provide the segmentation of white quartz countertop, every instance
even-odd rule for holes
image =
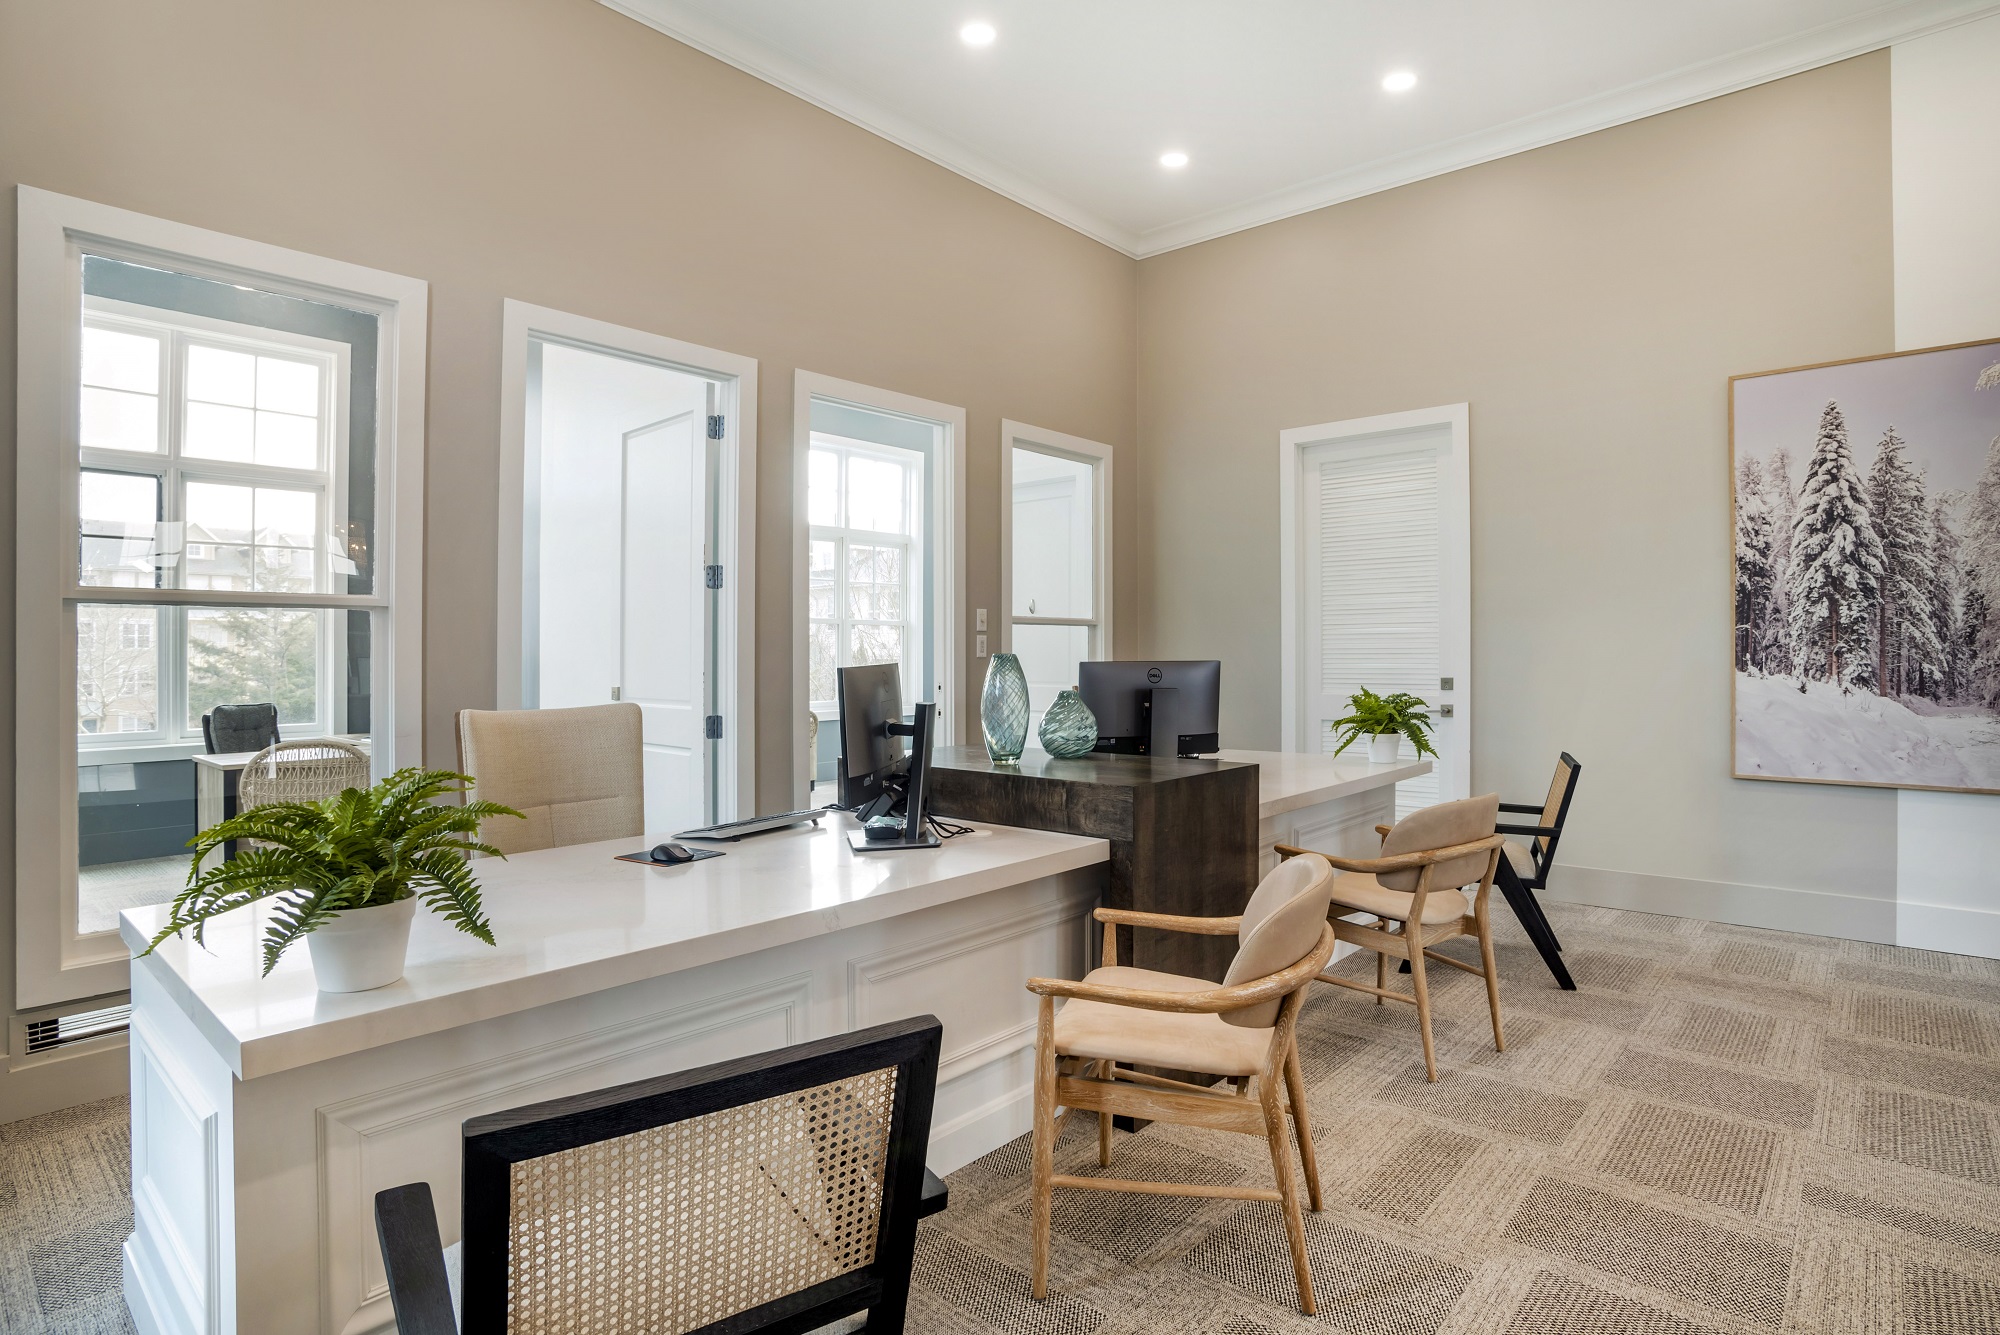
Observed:
[[[983,825],[935,850],[856,854],[846,843],[852,820],[831,814],[818,824],[717,845],[727,856],[670,868],[616,861],[659,840],[649,836],[480,860],[476,867],[498,946],[488,947],[421,909],[415,917],[405,978],[384,988],[349,995],[318,991],[305,942],[293,945],[269,977],[260,977],[260,942],[270,909],[259,904],[209,923],[205,948],[176,938],[133,966],[153,976],[241,1079],[248,1079],[826,934],[1108,861],[1109,845],[1102,839]],[[124,910],[119,921],[123,941],[137,953],[166,919],[166,905]]]
[[[1321,754],[1226,750],[1213,753],[1214,759],[1257,764],[1260,768],[1260,820],[1428,774],[1434,766],[1427,760],[1378,765],[1351,751],[1338,757]]]

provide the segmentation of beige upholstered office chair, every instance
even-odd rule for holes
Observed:
[[[312,802],[337,796],[347,788],[367,788],[372,780],[368,755],[349,742],[333,738],[280,742],[263,748],[245,764],[238,778],[237,808],[240,813],[262,805],[284,802]]]
[[[1053,1188],[1264,1200],[1281,1203],[1303,1313],[1313,1315],[1315,1306],[1286,1119],[1291,1116],[1314,1211],[1321,1209],[1322,1198],[1295,1041],[1296,1018],[1313,981],[1330,959],[1336,942],[1327,918],[1332,869],[1315,855],[1281,864],[1263,879],[1238,918],[1195,918],[1099,908],[1094,914],[1104,927],[1104,964],[1080,981],[1032,978],[1027,987],[1040,997],[1035,1074],[1033,1164],[1033,1295],[1046,1299]],[[1185,1184],[1054,1174],[1053,1159],[1058,1107],[1098,1113],[1099,1165],[1109,1166],[1111,1117],[1127,1115],[1263,1136],[1272,1158],[1276,1189]],[[1116,929],[1118,925],[1238,937],[1239,949],[1221,983],[1117,965]],[[1127,1069],[1135,1065],[1208,1073],[1233,1083],[1212,1088]],[[1055,998],[1069,998],[1058,1013]]]
[[[460,771],[473,778],[477,796],[515,808],[526,820],[498,819],[483,827],[482,838],[507,854],[644,834],[642,723],[640,706],[629,702],[565,709],[506,711],[463,710],[456,716]]]
[[[1358,911],[1374,915],[1378,922],[1362,926],[1335,916],[1331,924],[1339,939],[1377,952],[1375,987],[1323,972],[1320,980],[1375,995],[1377,1004],[1390,998],[1416,1006],[1428,1079],[1438,1080],[1425,961],[1443,963],[1483,977],[1486,985],[1496,1050],[1505,1050],[1489,914],[1489,898],[1504,839],[1497,832],[1498,796],[1490,794],[1422,808],[1383,833],[1381,857],[1362,861],[1320,854],[1341,873],[1331,885],[1332,913],[1343,916]],[[1483,968],[1431,951],[1430,946],[1463,934],[1478,938]],[[1388,989],[1387,960],[1392,957],[1410,962],[1413,994]],[[1283,844],[1276,846],[1281,859],[1302,856],[1310,851]],[[1478,881],[1477,893],[1470,901],[1460,887]]]

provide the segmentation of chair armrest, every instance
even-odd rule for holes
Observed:
[[[949,1188],[927,1165],[924,1170],[924,1179],[916,1209],[917,1218],[921,1219],[940,1213],[947,1209],[949,1200]]]
[[[1385,837],[1392,832],[1392,826],[1380,824],[1374,826],[1375,832],[1380,836]]]
[[[429,1183],[417,1182],[379,1191],[374,1199],[377,1228],[397,1328],[405,1335],[457,1335],[457,1323]]]
[[[1239,930],[1240,916],[1213,918],[1171,915],[1099,907],[1094,910],[1095,920],[1102,923],[1149,927],[1192,934],[1221,935],[1235,935]]]
[[[1060,979],[1031,978],[1026,985],[1029,991],[1040,996],[1081,999],[1141,1009],[1179,1013],[1218,1013],[1237,1010],[1286,996],[1322,972],[1335,949],[1335,937],[1330,923],[1322,928],[1319,941],[1312,953],[1278,973],[1237,985],[1219,985],[1197,992],[1166,992]]]
[[[1414,869],[1499,847],[1504,841],[1498,832],[1474,842],[1431,850],[1426,850],[1371,859],[1351,859],[1325,853],[1318,854],[1339,870],[1372,874]],[[1274,849],[1282,857],[1296,856],[1315,851],[1279,843]]]
[[[1526,804],[1502,802],[1498,804],[1500,810],[1514,812],[1539,814],[1544,810],[1544,806],[1537,804]]]
[[[1545,836],[1553,836],[1559,832],[1554,827],[1534,826],[1495,825],[1496,832],[1504,835],[1509,834],[1540,837]]]

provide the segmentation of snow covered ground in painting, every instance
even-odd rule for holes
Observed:
[[[1858,690],[1849,695],[1825,682],[1810,682],[1802,694],[1797,679],[1738,673],[1736,679],[1736,773],[1909,786],[2000,789],[2000,714],[1985,710],[1944,708],[1920,700],[1916,706]]]

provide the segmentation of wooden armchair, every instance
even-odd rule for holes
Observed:
[[[1303,1313],[1315,1313],[1300,1204],[1290,1156],[1291,1136],[1295,1134],[1313,1211],[1323,1204],[1296,1047],[1296,1021],[1312,982],[1327,966],[1336,944],[1327,916],[1332,870],[1322,858],[1310,857],[1282,865],[1264,878],[1240,916],[1209,919],[1099,908],[1094,915],[1104,926],[1104,963],[1080,981],[1035,978],[1026,986],[1040,997],[1036,1049],[1033,1160],[1033,1294],[1047,1297],[1053,1191],[1057,1188],[1272,1201],[1281,1205]],[[1263,1136],[1270,1150],[1276,1183],[1274,1189],[1058,1175],[1052,1169],[1059,1108],[1098,1113],[1098,1164],[1110,1166],[1112,1116],[1124,1115]],[[1116,936],[1119,925],[1239,938],[1239,948],[1222,983],[1118,965]],[[1138,1065],[1218,1075],[1224,1083],[1207,1087],[1134,1070]]]
[[[1512,838],[1506,840],[1498,876],[1498,886],[1561,988],[1575,991],[1575,985],[1561,957],[1561,946],[1534,892],[1545,888],[1582,767],[1567,751],[1560,754],[1547,796],[1540,805],[1502,802],[1499,809],[1504,812],[1531,814],[1538,818],[1533,825],[1498,825],[1498,833],[1528,838],[1527,844]]]
[[[1498,797],[1491,794],[1423,808],[1383,832],[1383,856],[1373,859],[1348,859],[1282,844],[1275,849],[1282,859],[1318,855],[1342,873],[1334,879],[1330,895],[1334,914],[1368,913],[1377,921],[1360,925],[1335,916],[1331,924],[1338,939],[1377,952],[1376,984],[1372,987],[1326,972],[1319,980],[1374,995],[1378,1005],[1387,998],[1416,1006],[1427,1075],[1433,1083],[1438,1078],[1425,962],[1442,963],[1482,977],[1486,985],[1496,1050],[1505,1051],[1489,913],[1489,898],[1505,839],[1497,831]],[[1475,967],[1429,948],[1461,934],[1477,937],[1483,966]],[[1414,991],[1406,993],[1388,988],[1387,963],[1391,957],[1409,962]],[[1469,901],[1460,887],[1478,879],[1476,895]]]

